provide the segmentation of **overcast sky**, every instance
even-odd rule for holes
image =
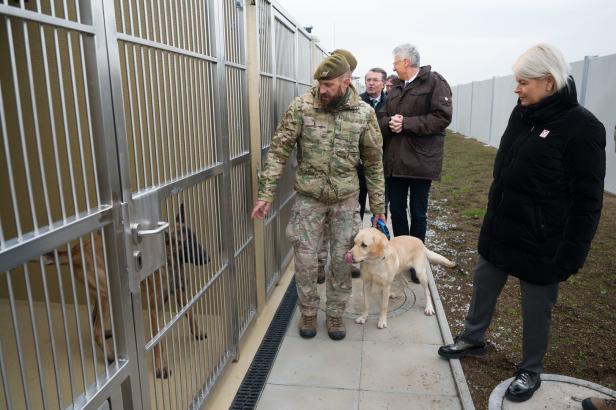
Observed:
[[[607,55],[616,53],[616,0],[425,0],[421,1],[403,0],[278,0],[279,4],[302,26],[313,26],[312,34],[319,38],[321,45],[327,52],[337,48],[349,49],[359,59],[355,75],[363,76],[370,67],[380,66],[392,74],[392,49],[401,43],[410,42],[418,47],[421,57],[421,65],[430,65],[453,85],[511,74],[511,66],[519,54],[537,42],[548,42],[560,48],[569,62],[581,60],[586,55]]]

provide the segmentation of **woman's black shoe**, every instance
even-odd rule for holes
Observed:
[[[449,345],[441,346],[438,351],[439,355],[448,359],[458,359],[464,357],[468,355],[482,355],[486,353],[487,349],[485,343],[480,344],[476,344],[468,342],[456,336],[454,343]]]
[[[508,400],[516,402],[522,402],[531,398],[536,390],[538,390],[541,384],[540,374],[538,373],[522,370],[516,372],[516,376],[507,389],[505,396]]]

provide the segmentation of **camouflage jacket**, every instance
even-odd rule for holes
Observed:
[[[305,94],[294,99],[280,123],[272,140],[264,167],[260,177],[258,200],[273,202],[277,183],[284,169],[285,164],[297,143],[298,165],[296,171],[295,190],[327,204],[334,204],[359,192],[359,183],[356,168],[361,161],[364,166],[371,211],[377,213],[384,213],[384,177],[382,159],[382,138],[374,110],[361,100],[353,87],[349,88],[350,96],[342,106],[330,111],[323,109],[318,94],[318,88],[313,87]]]

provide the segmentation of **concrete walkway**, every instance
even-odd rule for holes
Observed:
[[[372,311],[367,323],[363,325],[355,324],[354,320],[362,309],[363,301],[363,287],[361,279],[354,279],[351,300],[344,318],[348,336],[341,341],[333,341],[328,337],[325,325],[325,313],[321,310],[318,315],[318,333],[314,339],[304,339],[298,336],[297,324],[299,315],[297,308],[285,337],[258,405],[258,409],[268,410],[279,409],[334,409],[338,410],[409,409],[474,409],[458,360],[447,361],[440,358],[436,353],[439,346],[451,339],[448,328],[443,332],[438,323],[446,323],[441,305],[435,291],[433,295],[437,316],[424,316],[425,298],[421,285],[411,284],[406,289],[399,284],[395,286],[399,296],[391,300],[387,329],[376,328],[376,318],[380,297],[378,293],[372,295]],[[325,285],[319,285],[323,294]]]

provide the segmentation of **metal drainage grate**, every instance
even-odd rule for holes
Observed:
[[[272,366],[276,357],[281,343],[286,333],[289,322],[294,312],[297,300],[297,295],[295,281],[294,277],[290,283],[283,298],[254,358],[237,392],[233,402],[229,410],[251,409],[255,408],[264,387]]]

